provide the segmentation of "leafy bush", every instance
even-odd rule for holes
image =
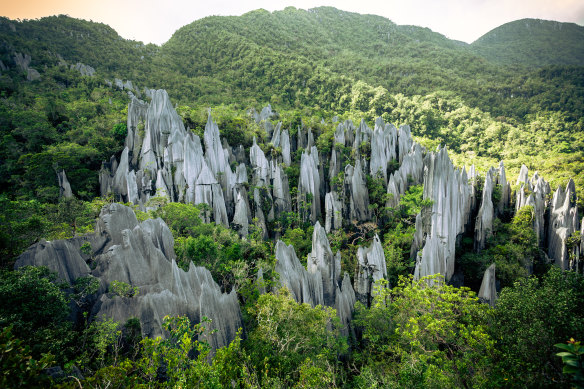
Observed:
[[[139,293],[139,287],[134,287],[124,282],[115,280],[110,283],[109,288],[109,292],[121,297],[129,298],[137,296]]]

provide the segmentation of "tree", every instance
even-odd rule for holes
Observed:
[[[317,306],[313,308],[306,303],[300,304],[294,300],[287,289],[283,288],[276,294],[269,293],[260,296],[252,312],[257,324],[246,342],[246,346],[257,369],[263,375],[279,379],[289,384],[296,382],[299,378],[299,372],[304,362],[303,372],[308,375],[308,368],[314,364],[334,375],[338,373],[337,356],[346,351],[346,343],[339,335],[340,324],[335,310],[328,307]]]
[[[489,329],[491,334],[502,357],[498,367],[502,375],[509,380],[511,385],[523,387],[544,384],[554,385],[554,383],[566,381],[562,374],[562,367],[560,359],[555,357],[556,350],[553,346],[557,343],[565,342],[573,336],[584,333],[584,277],[574,272],[565,272],[556,267],[551,267],[541,280],[533,277],[516,281],[512,287],[504,288],[498,299],[493,322]]]
[[[56,274],[51,272],[46,267],[32,267],[28,266],[15,271],[1,271],[0,276],[0,327],[12,326],[14,335],[23,341],[23,344],[29,346],[34,359],[40,358],[42,353],[52,353],[56,358],[57,362],[61,363],[71,356],[72,350],[72,336],[71,323],[68,319],[69,313],[68,299],[62,288],[56,282]]]
[[[389,386],[456,387],[485,387],[489,381],[495,354],[494,341],[488,334],[488,321],[493,311],[488,305],[480,303],[473,292],[466,288],[456,288],[446,284],[442,276],[436,275],[416,281],[402,277],[395,288],[389,289],[379,286],[371,308],[368,312],[362,305],[357,310],[358,323],[363,327],[363,339],[365,346],[361,359],[367,368],[362,369],[362,373],[370,375],[364,382],[387,382]]]

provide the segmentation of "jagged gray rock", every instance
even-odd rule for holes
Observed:
[[[288,130],[283,130],[281,136],[280,144],[281,146],[283,163],[287,166],[291,166],[291,148],[289,132]]]
[[[500,186],[501,193],[501,197],[499,201],[496,205],[496,211],[498,215],[502,214],[505,209],[508,208],[510,203],[511,189],[510,183],[507,181],[506,176],[505,169],[503,161],[500,161],[499,166],[499,172],[497,180],[497,184]]]
[[[185,190],[185,202],[190,203],[195,203],[195,190],[196,182],[203,168],[207,166],[203,154],[202,146],[199,137],[190,132],[189,132],[184,140],[184,157],[183,174],[185,185],[184,189],[179,188],[179,191]]]
[[[28,54],[14,53],[14,61],[17,66],[27,75],[27,81],[35,81],[41,78],[39,72],[33,68],[30,68],[29,66],[31,62],[31,56]]]
[[[140,152],[142,145],[145,122],[148,108],[148,104],[136,98],[135,96],[131,95],[129,105],[128,103],[127,132],[125,143],[133,157],[132,162],[133,165],[137,165]]]
[[[522,164],[516,185],[518,186],[522,183],[527,184],[529,183],[528,170],[527,166],[523,164]]]
[[[391,124],[385,124],[382,118],[380,117],[376,120],[374,130],[372,134],[371,143],[370,170],[371,176],[376,176],[383,177],[385,185],[387,183],[387,167],[389,162],[397,158],[396,152],[397,136],[397,129]]]
[[[334,191],[326,194],[325,199],[325,212],[326,216],[325,221],[325,229],[328,234],[332,230],[336,230],[342,228],[342,204],[337,195]]]
[[[272,135],[271,142],[274,147],[280,147],[281,143],[281,131],[282,121],[278,122],[274,130]]]
[[[168,228],[161,219],[149,220],[139,223],[132,209],[119,204],[110,204],[102,209],[94,234],[67,240],[50,242],[42,241],[34,245],[17,260],[16,267],[27,265],[46,266],[58,272],[59,278],[71,283],[77,278],[91,274],[99,279],[100,285],[96,302],[92,309],[92,317],[98,319],[104,316],[123,323],[132,316],[140,319],[143,336],[165,336],[162,326],[162,318],[167,315],[186,315],[194,323],[199,323],[204,315],[213,320],[205,325],[207,339],[213,350],[224,346],[234,339],[237,331],[242,325],[241,314],[235,290],[228,294],[222,293],[207,269],[191,265],[187,273],[179,268],[175,262],[174,241]],[[114,296],[106,292],[113,281],[125,282],[139,289],[139,294],[133,298]],[[86,242],[91,243],[93,260],[98,266],[91,272],[81,253],[81,245]],[[211,330],[218,330],[213,335]]]
[[[272,161],[271,165],[273,165],[272,172],[272,193],[274,209],[274,217],[279,218],[283,213],[292,211],[292,207],[287,174],[286,175],[279,163],[278,165]]]
[[[373,293],[373,287],[376,282],[382,279],[387,279],[387,271],[385,255],[377,234],[369,247],[359,247],[357,252],[358,264],[358,273],[355,279],[355,283],[354,288],[357,299],[367,306],[370,304]]]
[[[59,279],[65,282],[72,283],[76,279],[83,276],[87,276],[91,271],[85,260],[81,251],[81,246],[86,242],[91,242],[88,238],[82,237],[76,237],[71,239],[50,241],[42,240],[28,248],[24,253],[20,255],[15,264],[15,268],[19,268],[25,266],[46,266],[52,271],[57,273]]]
[[[194,192],[195,204],[207,203],[211,207],[213,218],[216,224],[222,224],[227,228],[229,225],[222,189],[207,165],[204,165],[202,170],[197,179]],[[206,222],[210,222],[207,218]]]
[[[483,189],[482,202],[477,217],[475,231],[474,248],[477,252],[485,248],[487,239],[492,236],[493,231],[494,209],[492,197],[495,169],[493,167],[487,172]]]
[[[349,209],[348,216],[350,220],[366,221],[370,219],[369,210],[369,196],[361,165],[361,161],[357,158],[354,169],[352,165],[347,165],[345,169],[345,199],[349,200],[348,209]]]
[[[518,181],[521,185],[516,194],[516,212],[525,206],[532,206],[534,211],[533,226],[539,244],[542,245],[545,240],[546,235],[545,224],[545,216],[548,205],[548,196],[551,191],[549,184],[536,172],[531,180],[527,179],[528,175],[528,169],[523,164]]]
[[[65,170],[61,170],[61,171],[57,173],[57,175],[60,191],[60,197],[69,198],[73,197],[72,190],[69,182],[66,175]]]
[[[236,203],[234,215],[232,225],[239,235],[244,237],[248,235],[249,231],[249,220],[248,205],[245,200],[240,193],[238,193]]]
[[[278,239],[275,250],[276,262],[275,270],[280,276],[279,280],[281,284],[289,289],[293,298],[300,303],[307,303],[312,306],[319,305],[324,305],[322,276],[318,270],[314,272],[308,272],[301,264],[292,245],[287,245]]]
[[[409,125],[401,125],[398,131],[398,153],[399,163],[401,164],[405,156],[410,150],[413,144],[413,141],[411,137],[411,131]]]
[[[352,314],[356,300],[354,291],[348,274],[346,272],[341,284],[339,284],[340,278],[335,279],[331,282],[329,276],[323,276],[318,264],[313,263],[312,271],[307,271],[300,263],[297,257],[293,245],[288,246],[279,239],[276,244],[276,265],[275,270],[279,275],[280,284],[288,289],[295,300],[300,303],[307,303],[314,307],[317,305],[326,305],[334,307],[342,325],[341,332],[342,336],[348,336],[350,331],[350,322],[352,318]],[[325,288],[324,284],[330,282],[330,287],[334,291],[328,302],[325,297]],[[340,253],[333,259],[337,262],[340,270]],[[326,266],[327,275],[330,269]],[[317,258],[316,262],[320,262]]]
[[[318,167],[319,163],[318,155],[314,147],[310,152],[304,151],[301,156],[301,159],[298,190],[298,203],[299,209],[301,203],[307,204],[310,203],[310,219],[312,223],[315,223],[321,215],[320,192],[321,183],[319,171]],[[309,196],[311,199],[309,202]]]
[[[549,222],[548,245],[548,254],[562,270],[566,270],[575,268],[574,264],[570,262],[569,250],[567,246],[567,240],[571,237],[574,232],[579,230],[579,222],[576,202],[574,181],[570,179],[565,190],[560,186],[554,194],[550,207]]]
[[[356,301],[355,293],[350,280],[349,274],[345,272],[340,289],[337,285],[337,289],[335,299],[335,308],[340,319],[342,327],[340,332],[342,336],[348,336],[351,331],[350,323],[352,318],[352,315]]]
[[[334,306],[336,289],[340,275],[340,252],[334,257],[324,228],[317,221],[314,227],[312,242],[312,250],[307,259],[307,269],[309,273],[316,273],[320,272],[322,276],[324,303],[329,306]]]
[[[204,136],[205,148],[205,159],[209,168],[215,177],[219,182],[223,191],[226,203],[231,206],[233,205],[233,200],[231,197],[231,192],[234,181],[233,173],[229,165],[228,158],[221,142],[220,137],[219,129],[217,125],[212,119],[211,115],[209,115],[205,128]]]
[[[78,61],[75,65],[71,65],[70,68],[72,70],[77,70],[83,76],[93,77],[95,73],[95,69],[92,67],[79,62]]]
[[[422,228],[426,238],[421,255],[417,255],[416,267],[414,275],[416,279],[438,273],[444,275],[447,282],[454,273],[455,248],[457,235],[463,233],[469,217],[468,212],[469,208],[468,204],[471,200],[471,187],[468,183],[466,174],[464,170],[456,170],[448,156],[447,150],[443,148],[434,153],[427,154],[425,159],[424,186],[423,198],[433,201],[432,207],[424,212],[427,216],[422,217]]]
[[[269,174],[270,170],[268,161],[264,153],[261,149],[257,144],[256,138],[254,136],[252,148],[250,148],[250,163],[252,168],[254,172],[254,184],[259,186],[264,184],[268,182]]]
[[[490,305],[494,307],[497,298],[496,283],[496,279],[495,274],[496,266],[494,262],[486,270],[484,274],[479,292],[478,297],[481,301]]]

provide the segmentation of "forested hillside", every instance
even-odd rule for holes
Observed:
[[[120,387],[496,387],[568,386],[581,384],[584,301],[582,208],[584,196],[584,74],[581,25],[525,19],[496,28],[469,46],[418,26],[400,26],[383,17],[345,12],[327,6],[304,11],[291,7],[272,13],[260,9],[237,17],[207,17],[182,27],[162,46],[126,40],[108,26],[62,15],[27,21],[0,20],[0,312],[1,386]]]
[[[508,23],[494,29],[471,44],[472,49],[492,62],[499,64],[516,64],[528,67],[539,67],[549,65],[577,65],[582,66],[584,62],[584,27],[571,23],[564,23],[535,19],[523,19]]]

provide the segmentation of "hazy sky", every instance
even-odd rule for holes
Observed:
[[[360,0],[318,1],[310,0],[292,1],[270,0],[237,1],[227,0],[98,0],[91,1],[77,0],[0,0],[0,15],[16,19],[33,19],[56,14],[67,14],[73,17],[102,22],[109,25],[125,38],[160,44],[166,42],[177,29],[198,19],[211,15],[239,15],[258,8],[263,8],[269,11],[280,10],[290,5],[305,9],[326,5],[353,12],[381,15],[400,25],[411,24],[429,28],[450,38],[470,43],[488,31],[506,22],[524,18],[535,18],[568,22],[574,22],[584,26],[584,0]]]

